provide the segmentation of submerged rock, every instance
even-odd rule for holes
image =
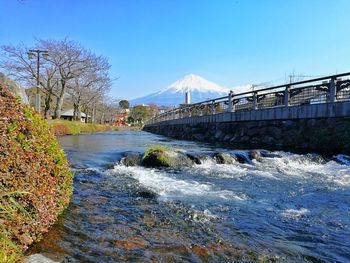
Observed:
[[[32,255],[31,255],[25,258],[24,262],[27,263],[55,263],[59,261],[55,261],[41,254],[34,254]]]
[[[196,155],[187,153],[186,156],[196,164],[202,164],[201,156]]]
[[[227,153],[215,153],[214,156],[214,158],[218,164],[232,164],[236,162],[237,161],[236,157],[231,155]]]
[[[255,160],[253,159],[258,160],[262,157],[262,156],[260,152],[261,151],[255,150],[250,150],[248,155],[250,159],[251,160]]]
[[[156,199],[158,197],[157,193],[154,192],[150,190],[146,189],[141,189],[137,191],[138,196],[142,197],[143,198],[152,199]]]
[[[193,165],[194,162],[184,153],[177,150],[162,146],[153,146],[155,147],[150,147],[144,154],[142,158],[141,164],[146,167],[168,167],[177,168],[185,166],[189,166]]]
[[[319,164],[325,164],[329,161],[326,158],[318,154],[313,153],[309,153],[305,155],[305,159],[306,159],[312,162]]]
[[[115,240],[114,243],[117,248],[126,250],[130,250],[141,249],[146,247],[149,246],[149,242],[140,236],[136,236],[128,238],[128,240]]]
[[[142,160],[142,154],[135,152],[127,152],[126,154],[125,152],[123,159],[122,157],[121,164],[122,164],[126,166],[136,166],[141,164]]]
[[[238,162],[241,163],[251,163],[251,161],[245,154],[241,153],[235,153],[235,156]]]
[[[109,163],[105,165],[105,167],[107,170],[112,169],[114,168],[115,164],[113,163]]]
[[[201,165],[199,164],[204,164],[205,162],[209,162],[216,163],[216,161],[213,157],[211,154],[211,156],[206,154],[200,153],[198,154],[186,154],[190,159],[191,160],[196,164]]]

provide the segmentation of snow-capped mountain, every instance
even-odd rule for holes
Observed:
[[[229,93],[229,89],[218,85],[203,78],[197,75],[189,74],[160,91],[143,97],[132,100],[129,102],[133,105],[146,104],[150,104],[152,103],[163,106],[177,106],[180,104],[185,102],[185,93],[190,92],[191,99],[191,103],[194,103],[207,100],[224,96]]]
[[[253,86],[249,84],[245,85],[241,85],[235,86],[232,88],[233,93],[236,94],[252,91],[252,88]]]

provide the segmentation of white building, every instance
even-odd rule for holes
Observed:
[[[68,110],[67,110],[61,113],[61,119],[72,121],[74,120],[74,110],[72,109]],[[80,121],[82,122],[86,122],[86,119],[87,117],[90,118],[89,114],[88,117],[85,113],[81,112],[81,116]]]

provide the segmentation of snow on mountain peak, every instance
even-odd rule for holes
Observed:
[[[153,103],[158,105],[167,106],[175,106],[185,102],[185,93],[190,91],[191,95],[191,103],[194,103],[224,96],[229,93],[229,89],[218,85],[203,78],[197,75],[193,74],[189,74],[180,79],[159,92],[153,93],[143,97],[135,99],[130,101],[132,105],[147,104]]]
[[[220,86],[203,78],[203,77],[193,74],[189,74],[178,80],[170,85],[165,89],[159,92],[159,94],[167,92],[176,93],[197,92],[209,92],[224,93],[228,93],[229,89]]]

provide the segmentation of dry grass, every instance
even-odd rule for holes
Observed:
[[[52,120],[48,121],[49,125],[52,129],[56,136],[57,135],[74,135],[82,133],[87,133],[100,132],[107,131],[116,130],[116,127],[105,125],[97,124],[83,123],[79,121],[56,120],[55,120]]]

